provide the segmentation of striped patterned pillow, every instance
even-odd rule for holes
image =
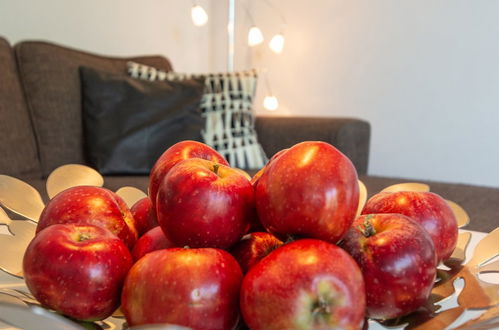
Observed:
[[[174,72],[167,72],[145,65],[134,62],[128,62],[128,72],[131,77],[152,81],[159,80],[174,81],[201,77],[205,78],[205,87],[201,102],[202,116],[206,119],[205,126],[201,133],[205,143],[211,146],[227,159],[231,166],[246,169],[259,169],[265,165],[267,158],[261,146],[258,142],[254,124],[255,118],[252,106],[256,90],[257,74],[255,70],[241,72],[208,74],[185,74]]]

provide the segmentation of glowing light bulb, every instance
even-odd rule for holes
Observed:
[[[191,15],[194,26],[202,26],[206,24],[208,20],[208,16],[205,10],[199,5],[192,6]]]
[[[281,34],[276,34],[271,40],[269,43],[269,48],[274,52],[278,54],[282,53],[284,46],[284,44],[285,40],[283,35]]]
[[[255,46],[263,42],[264,39],[261,31],[258,27],[254,26],[250,28],[248,35],[248,45],[251,46]]]
[[[271,95],[272,96],[267,96],[265,97],[263,102],[264,108],[270,111],[274,111],[278,109],[279,105],[278,101],[276,97]]]

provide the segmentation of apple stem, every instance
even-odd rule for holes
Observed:
[[[87,234],[82,234],[84,233],[80,234],[78,238],[78,242],[82,242],[91,238],[91,236]]]
[[[218,174],[218,170],[220,166],[219,164],[214,164],[213,167],[213,171],[217,176]]]
[[[316,301],[313,307],[312,314],[313,319],[320,322],[317,323],[323,323],[320,321],[326,321],[323,319],[326,319],[331,313],[331,309],[330,302],[326,299],[324,297],[320,297],[319,296],[318,301]]]
[[[289,235],[289,233],[286,240],[284,243],[285,244],[291,243],[292,242],[296,240],[296,239],[293,235]]]
[[[358,226],[359,231],[367,238],[372,236],[376,234],[376,232],[371,222],[369,221],[375,216],[371,215],[367,215],[364,220],[363,227],[362,226]]]

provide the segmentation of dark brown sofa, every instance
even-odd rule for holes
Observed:
[[[20,42],[13,47],[4,38],[0,38],[0,173],[20,178],[31,184],[46,198],[44,183],[48,174],[57,167],[69,163],[88,164],[83,147],[84,140],[81,115],[81,94],[78,67],[85,66],[112,72],[125,72],[127,61],[132,60],[167,70],[173,69],[170,62],[162,56],[149,56],[129,58],[121,58],[101,56],[45,42],[33,41]],[[360,178],[366,185],[370,195],[390,184],[415,180],[375,177],[367,175],[370,135],[370,124],[364,120],[352,118],[256,117],[256,128],[260,142],[268,156],[282,149],[305,140],[322,140],[333,144],[349,157],[356,167]],[[499,189],[456,184],[429,182],[433,191],[463,206],[469,213],[472,220],[468,228],[481,231],[490,231],[499,225]],[[127,184],[147,191],[147,176],[107,176],[105,180],[105,186],[114,190]]]

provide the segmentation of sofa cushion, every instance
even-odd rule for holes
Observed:
[[[21,79],[36,135],[43,175],[47,176],[52,170],[61,165],[71,163],[88,163],[84,155],[83,140],[83,129],[81,113],[82,104],[79,74],[78,67],[85,66],[112,72],[126,72],[126,63],[132,59],[139,62],[160,67],[165,70],[171,70],[170,63],[166,58],[159,56],[128,58],[105,57],[49,43],[36,41],[26,41],[16,44],[15,49]]]
[[[174,72],[166,72],[157,68],[132,62],[130,61],[128,69],[131,76],[136,78],[154,81],[179,81],[193,77],[203,78],[205,82],[205,88],[201,103],[201,109],[206,122],[203,132],[203,141],[212,147],[225,157],[232,166],[247,169],[259,169],[266,163],[267,158],[258,140],[255,128],[255,116],[253,110],[253,99],[256,91],[257,75],[255,70],[240,72],[205,74],[185,74]]]
[[[17,72],[16,64],[13,50],[7,41],[0,37],[0,66],[2,69],[0,75],[0,173],[21,178],[35,178],[41,176],[41,168],[37,153],[36,145],[31,123]]]
[[[193,79],[175,82],[153,82],[134,79],[122,73],[110,73],[85,67],[80,68],[82,84],[83,106],[83,118],[85,138],[85,148],[89,161],[101,174],[148,174],[156,161],[165,150],[174,144],[183,140],[194,140],[201,141],[201,129],[205,126],[199,106],[205,81]]]

